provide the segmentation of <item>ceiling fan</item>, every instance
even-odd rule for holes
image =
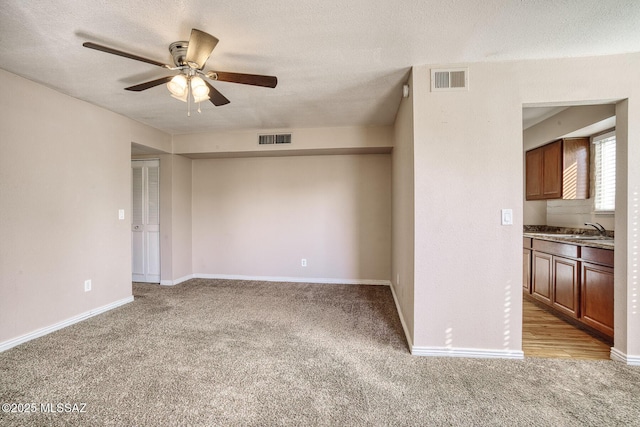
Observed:
[[[277,86],[277,78],[272,76],[216,71],[203,71],[205,64],[219,40],[215,37],[203,31],[193,28],[189,40],[173,42],[169,47],[175,66],[169,65],[136,55],[91,42],[82,43],[84,47],[143,62],[174,71],[180,71],[177,75],[164,77],[125,88],[125,90],[140,92],[166,83],[171,95],[175,98],[188,103],[188,115],[190,115],[190,109],[191,99],[197,103],[208,100],[216,106],[227,105],[230,101],[210,84],[204,77],[216,81],[221,81],[273,88]]]

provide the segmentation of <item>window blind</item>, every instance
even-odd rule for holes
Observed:
[[[593,137],[595,152],[595,211],[615,211],[616,170],[616,142],[615,131]]]

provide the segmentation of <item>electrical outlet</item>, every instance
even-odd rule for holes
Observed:
[[[307,265],[307,259],[303,259],[305,258],[301,259],[301,265],[302,267],[306,267]]]
[[[91,291],[92,287],[92,283],[90,279],[84,281],[84,288],[85,292]]]

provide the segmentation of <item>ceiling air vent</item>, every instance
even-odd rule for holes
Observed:
[[[259,145],[278,144],[291,144],[291,134],[262,134],[258,136],[258,141]]]
[[[452,68],[450,69],[431,69],[431,91],[468,91],[468,68]]]

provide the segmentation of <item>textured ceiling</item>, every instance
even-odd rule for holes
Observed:
[[[401,96],[401,87],[412,65],[584,56],[634,52],[640,50],[640,2],[636,0],[483,0],[436,1],[432,0],[324,0],[320,1],[152,0],[141,2],[114,0],[68,0],[46,1],[3,0],[0,10],[0,68],[173,134],[238,129],[392,124]],[[140,93],[124,91],[125,87],[171,74],[157,67],[81,47],[84,41],[91,41],[171,64],[168,47],[173,41],[186,40],[194,27],[210,33],[220,40],[205,69],[276,75],[280,82],[275,90],[216,81],[213,85],[232,102],[218,108],[207,102],[201,114],[186,115],[186,104],[171,98],[165,86],[159,86]]]

